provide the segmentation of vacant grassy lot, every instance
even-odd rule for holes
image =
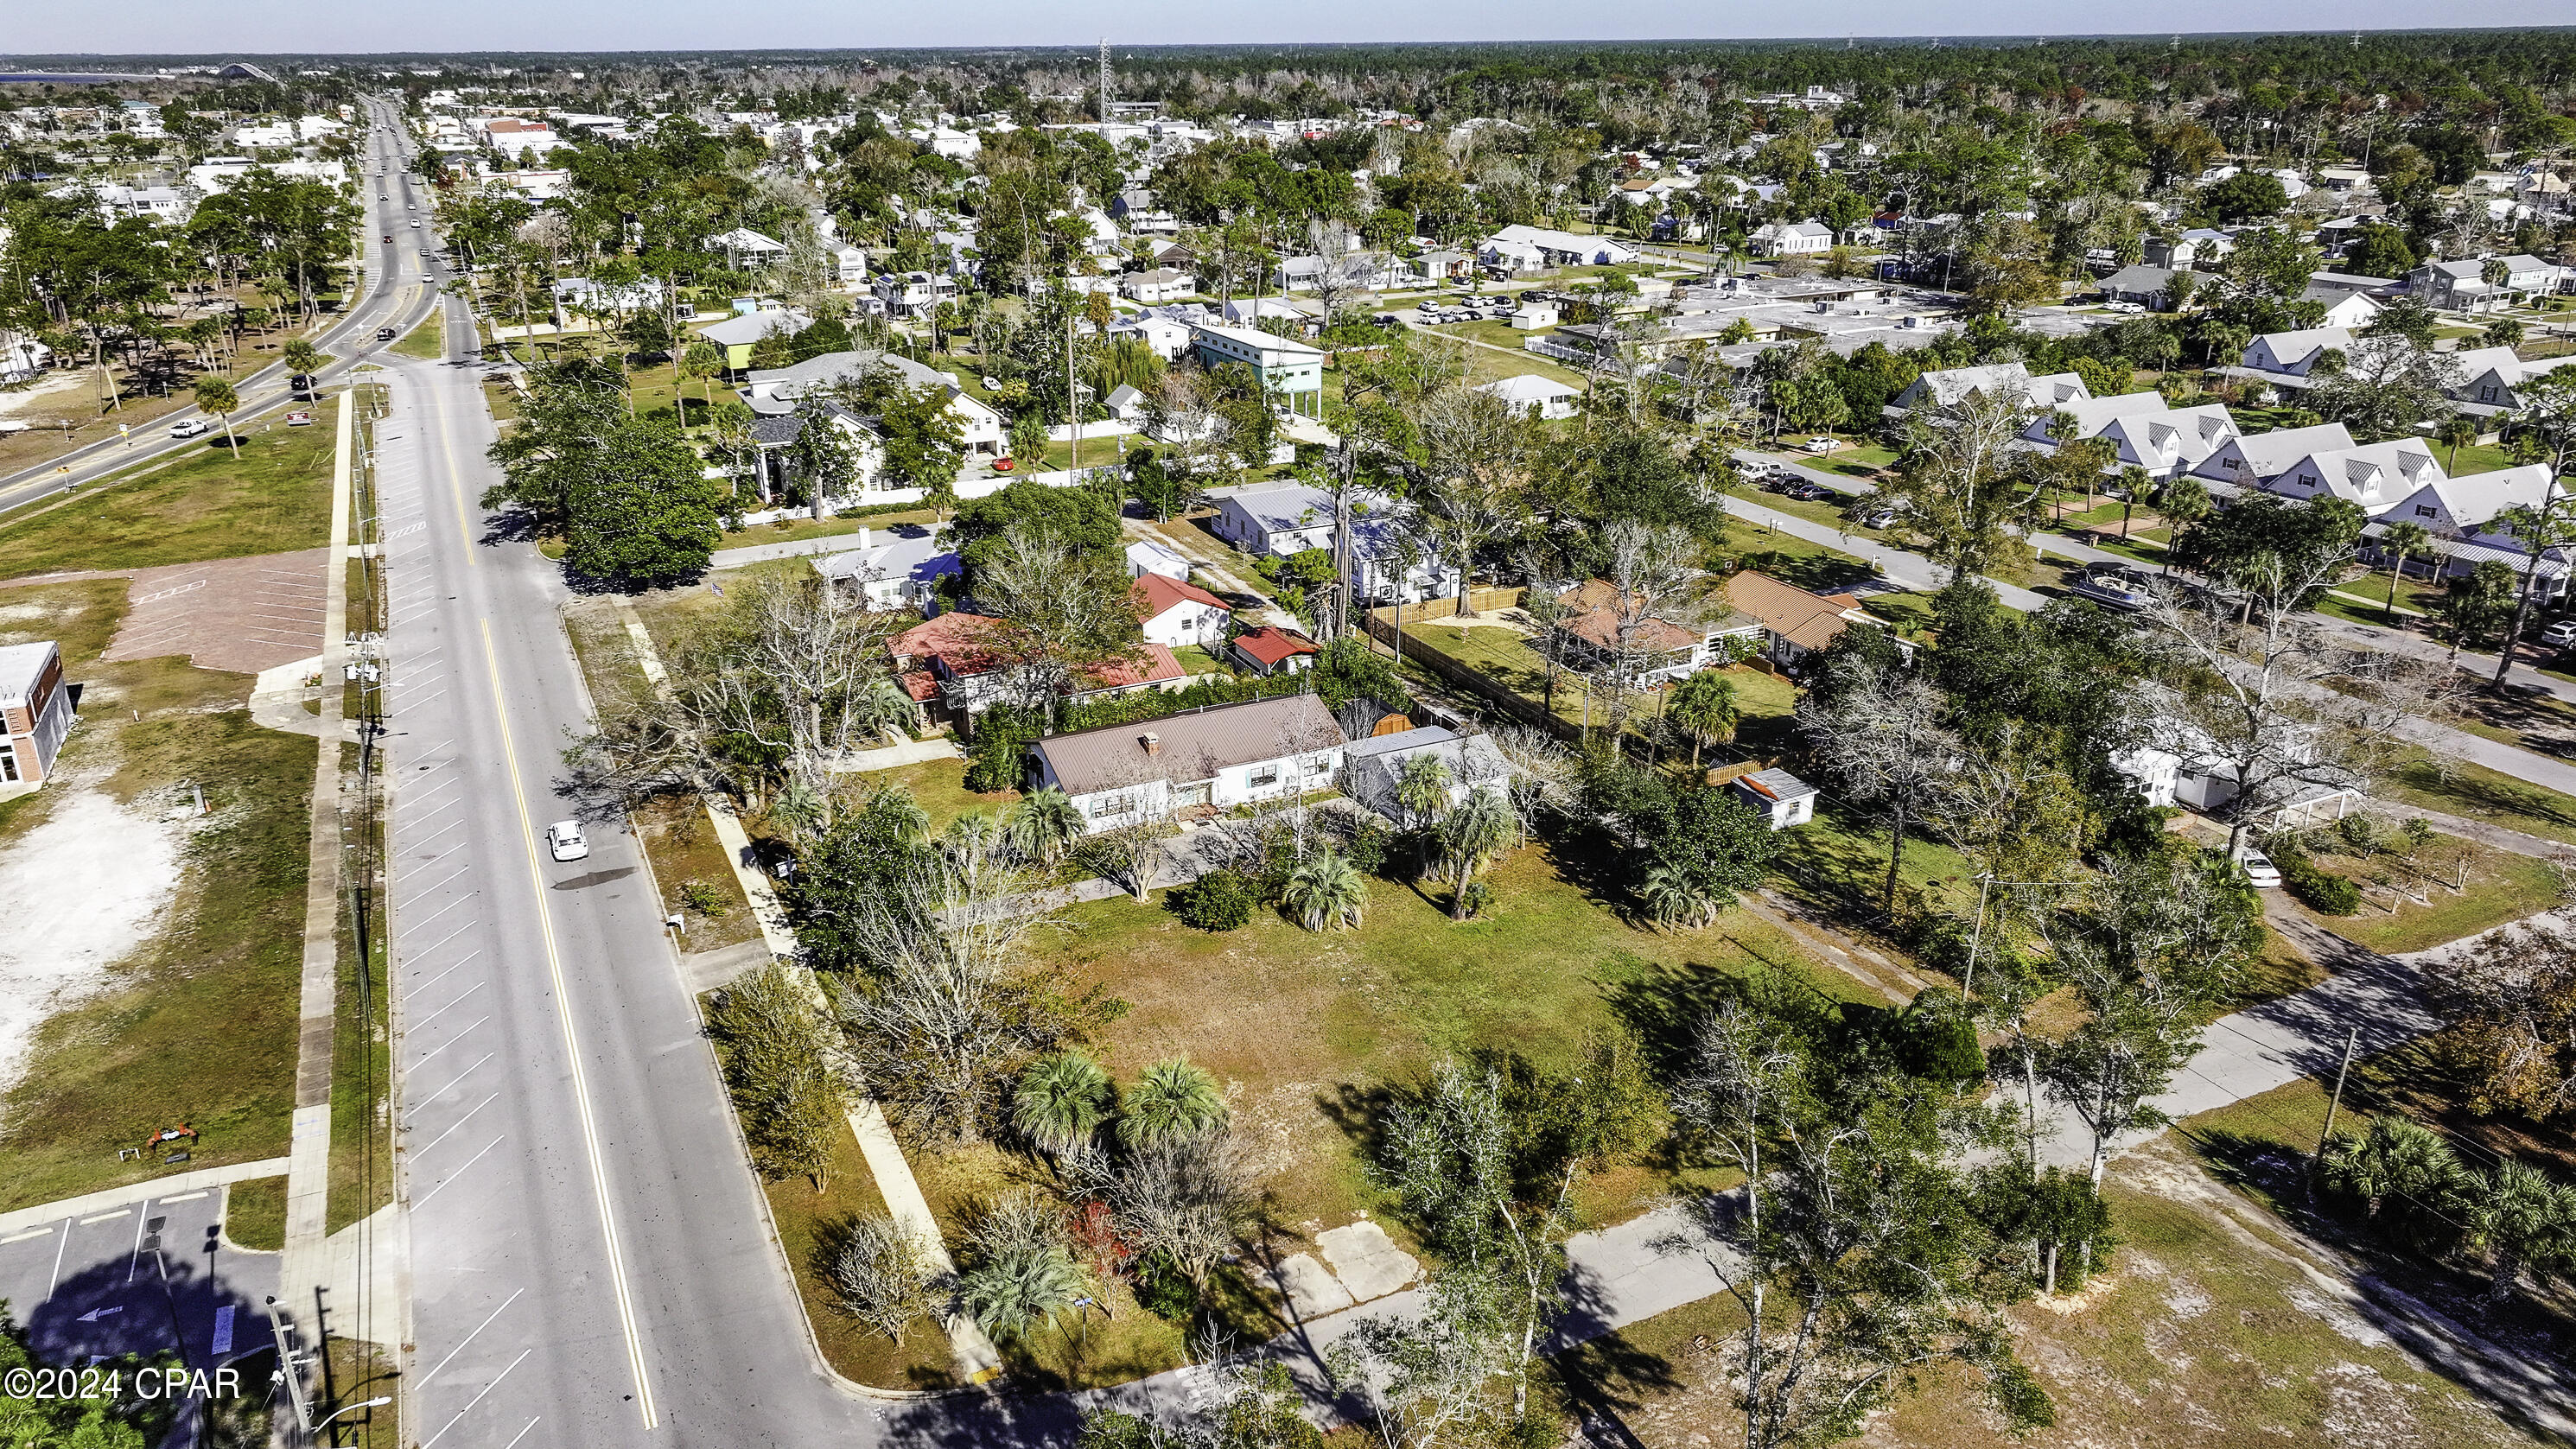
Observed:
[[[1499,902],[1486,918],[1454,924],[1431,896],[1402,884],[1372,879],[1365,926],[1353,932],[1308,933],[1267,911],[1239,931],[1207,934],[1182,925],[1162,907],[1121,898],[1074,907],[1054,948],[1077,977],[1131,1003],[1132,1010],[1100,1034],[1104,1064],[1123,1080],[1160,1058],[1183,1054],[1217,1074],[1255,1145],[1269,1195],[1268,1220],[1293,1233],[1310,1233],[1379,1203],[1360,1171],[1360,1145],[1382,1085],[1420,1073],[1441,1055],[1485,1048],[1518,1050],[1541,1062],[1561,1063],[1581,1050],[1586,1036],[1615,1031],[1623,1008],[1674,1021],[1715,984],[1769,962],[1841,1000],[1872,999],[1859,982],[1809,965],[1786,939],[1759,920],[1735,911],[1703,931],[1652,931],[1633,926],[1615,909],[1625,892],[1605,848],[1540,845],[1515,850],[1493,872]],[[1606,1176],[1594,1206],[1613,1216],[1669,1184],[1641,1167]]]
[[[818,521],[805,516],[778,520],[725,532],[718,546],[725,549],[798,541],[813,538],[855,534],[861,527],[883,530],[905,525],[931,525],[938,520],[934,511],[926,508],[850,517],[833,516]]]
[[[2106,1189],[2124,1245],[2107,1273],[2081,1294],[2009,1309],[2016,1351],[2054,1399],[2057,1424],[2019,1438],[2010,1437],[1963,1376],[1942,1370],[1925,1375],[1918,1391],[1872,1419],[1855,1444],[1902,1449],[2168,1449],[2173,1446],[2365,1445],[2498,1446],[2540,1443],[2502,1419],[2492,1405],[2394,1345],[2344,1298],[2336,1259],[2282,1232],[2271,1217],[2238,1203],[2168,1149],[2151,1149],[2116,1165]],[[1729,1341],[1743,1321],[1731,1298],[1689,1304],[1558,1357],[1551,1365],[1558,1402],[1619,1423],[1628,1433],[1596,1433],[1594,1441],[1655,1449],[1739,1445],[1742,1420],[1727,1382]]]
[[[2463,760],[2439,765],[2428,757],[2420,757],[2399,768],[2377,791],[2379,798],[2488,823],[2576,846],[2576,799]]]
[[[0,578],[61,571],[146,567],[305,549],[327,543],[334,416],[325,408],[310,428],[278,428],[245,437],[238,462],[217,435],[213,444],[191,452],[185,460],[123,484],[102,485],[90,495],[0,528]]]
[[[998,814],[1021,797],[1018,790],[984,793],[969,790],[964,783],[965,760],[956,758],[927,761],[847,778],[872,786],[899,785],[906,789],[929,818],[934,831],[944,830],[952,820],[970,813]]]
[[[2396,954],[2429,948],[2555,907],[2564,899],[2565,885],[2560,870],[2549,862],[2437,835],[2418,871],[2401,860],[2385,856],[2365,860],[2336,855],[2315,856],[2317,865],[2371,886],[2394,881],[2411,894],[2400,895],[2386,889],[2368,889],[2360,912],[2344,917],[2323,917],[2292,899],[2289,906],[2343,937],[2382,953]],[[2463,889],[2452,889],[2454,859],[2467,867]]]
[[[0,1206],[21,1206],[149,1177],[159,1162],[118,1162],[117,1151],[179,1121],[196,1126],[192,1165],[208,1166],[283,1154],[291,1115],[309,803],[316,742],[255,727],[241,703],[218,692],[226,679],[170,660],[122,665],[77,664],[75,676],[90,681],[83,726],[67,745],[63,759],[72,772],[97,771],[103,788],[131,807],[154,814],[177,806],[183,780],[203,785],[210,813],[187,840],[176,895],[152,937],[87,995],[50,1017],[39,1030],[23,1076],[0,1109],[8,1127],[0,1147],[11,1168],[0,1182]],[[51,789],[0,812],[0,836],[33,825]],[[126,707],[143,709],[140,721],[117,718]]]

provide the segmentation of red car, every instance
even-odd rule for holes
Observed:
[[[1009,472],[1015,467],[1014,459],[1007,457],[996,459],[992,466],[996,472]]]
[[[314,420],[310,411],[297,410],[286,414],[284,420],[286,426],[293,427],[310,426]]]

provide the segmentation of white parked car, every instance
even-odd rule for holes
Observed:
[[[2569,620],[2551,624],[2540,636],[2542,644],[2561,649],[2576,648],[2576,620]]]
[[[576,861],[587,857],[590,851],[585,837],[577,821],[565,820],[546,826],[545,835],[552,858],[558,862]]]
[[[2279,888],[2282,884],[2282,877],[2277,867],[2261,852],[2247,847],[2238,851],[2238,862],[2250,884],[2259,889]]]
[[[171,437],[175,439],[193,438],[212,431],[213,424],[202,418],[183,419],[171,425],[169,432]]]
[[[1803,449],[1809,453],[1820,454],[1830,453],[1840,446],[1837,440],[1826,436],[1817,436],[1806,439],[1802,445]]]

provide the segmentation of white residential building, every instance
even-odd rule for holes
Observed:
[[[878,533],[863,525],[858,531],[854,548],[815,557],[812,564],[820,577],[860,596],[872,610],[925,609],[934,604],[939,581],[961,573],[961,562],[955,551],[942,547],[934,530],[915,525]]]
[[[1072,797],[1090,832],[1168,818],[1184,810],[1228,807],[1329,789],[1342,767],[1346,736],[1316,695],[1299,694],[1189,711],[1144,722],[1057,735],[1031,745],[1031,788],[1056,787]]]

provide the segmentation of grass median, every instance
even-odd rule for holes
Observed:
[[[312,426],[243,433],[238,459],[218,434],[192,445],[184,460],[71,501],[0,527],[0,579],[60,571],[150,567],[315,548],[327,543],[334,435],[326,409]]]

